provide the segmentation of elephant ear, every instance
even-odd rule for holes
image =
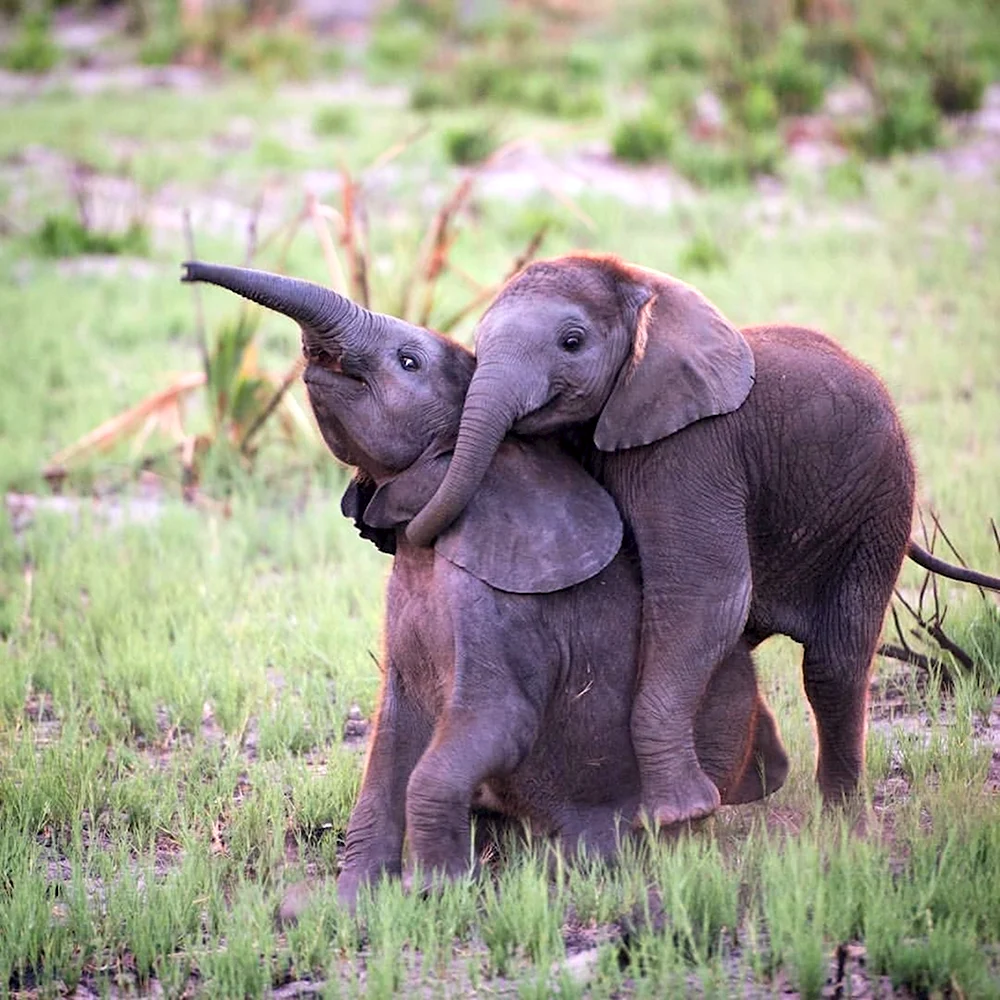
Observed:
[[[598,421],[593,440],[601,451],[612,451],[645,445],[668,436],[700,419],[737,410],[743,404],[753,385],[755,368],[753,353],[740,332],[726,320],[702,294],[683,282],[658,274],[636,280],[637,272],[625,297],[638,305],[625,307],[634,317],[632,357],[624,364]]]
[[[500,447],[480,487],[457,520],[435,540],[435,552],[497,590],[521,594],[548,593],[571,587],[596,575],[613,560],[621,547],[623,527],[615,502],[583,468],[550,443],[507,440]],[[407,522],[422,508],[445,473],[448,457],[410,469],[379,488],[365,512],[365,521],[374,526]]]
[[[344,516],[353,522],[361,537],[371,542],[382,552],[393,555],[396,549],[396,538],[394,529],[372,527],[363,520],[363,515],[376,491],[375,483],[358,472],[349,483],[341,499],[341,510]]]
[[[450,456],[446,454],[424,458],[378,487],[367,503],[363,513],[364,523],[372,529],[381,530],[394,530],[398,526],[408,523],[423,506],[430,500],[444,476],[447,469]]]

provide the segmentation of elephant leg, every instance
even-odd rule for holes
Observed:
[[[540,718],[531,703],[509,691],[494,691],[491,698],[485,689],[473,704],[451,705],[437,724],[431,744],[418,763],[409,780],[406,797],[407,830],[412,860],[421,866],[426,877],[439,873],[453,879],[469,871],[471,858],[470,829],[470,805],[477,786],[488,777],[508,774],[519,765],[532,746],[538,733]]]
[[[698,762],[694,721],[714,669],[737,646],[746,620],[750,601],[750,572],[745,537],[737,526],[727,531],[712,521],[704,525],[687,524],[688,535],[664,528],[656,545],[643,546],[644,538],[638,537],[644,584],[640,678],[631,718],[631,731],[641,778],[643,812],[657,825],[667,825],[708,816],[720,805],[719,790]]]
[[[834,803],[855,792],[864,770],[868,698],[870,669],[882,622],[882,615],[852,616],[836,608],[823,618],[823,630],[818,636],[806,642],[803,660],[804,688],[815,718],[818,746],[816,778],[826,803]]]
[[[718,789],[723,804],[735,804],[758,800],[781,786],[787,773],[788,759],[780,740],[774,718],[759,692],[756,673],[748,642],[744,636],[713,672],[697,714],[695,732],[698,761]]]
[[[778,790],[785,782],[789,768],[789,760],[781,739],[777,724],[769,707],[761,695],[756,702],[753,742],[749,759],[740,778],[722,799],[727,804],[740,804],[758,801]]]
[[[341,871],[338,880],[338,900],[353,910],[361,884],[374,882],[385,874],[396,875],[401,873],[407,781],[431,739],[431,722],[407,694],[391,661],[381,695],[374,733],[370,742],[359,796],[348,823]]]

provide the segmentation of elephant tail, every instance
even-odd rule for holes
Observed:
[[[929,571],[957,581],[1000,592],[1000,579],[971,569],[954,565],[940,559],[921,547],[911,539],[908,541],[907,556],[920,566]]]

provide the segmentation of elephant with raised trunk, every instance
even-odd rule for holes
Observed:
[[[862,774],[870,665],[899,568],[906,553],[926,568],[990,587],[1000,581],[943,563],[910,542],[915,477],[907,440],[888,393],[876,375],[819,332],[780,324],[738,330],[694,288],[663,274],[607,256],[576,254],[531,264],[508,282],[477,325],[477,362],[449,472],[428,505],[409,525],[407,537],[426,546],[452,523],[475,493],[506,434],[549,435],[558,432],[614,497],[635,535],[644,579],[640,683],[632,715],[633,741],[641,772],[643,809],[658,823],[669,824],[706,815],[720,803],[718,790],[697,761],[694,716],[715,666],[744,637],[751,645],[779,632],[804,644],[803,676],[818,735],[817,779],[829,802],[854,791]]]
[[[262,272],[192,262],[186,265],[185,280],[211,282],[290,316],[301,325],[309,399],[326,443],[336,456],[359,471],[342,504],[364,535],[395,554],[387,592],[383,680],[360,793],[350,818],[337,894],[351,906],[361,884],[401,870],[404,835],[412,858],[425,871],[454,876],[469,870],[469,808],[476,802],[528,822],[535,833],[553,837],[569,852],[581,845],[606,855],[617,849],[619,820],[628,828],[639,804],[640,782],[630,731],[640,640],[640,574],[612,497],[554,442],[499,441],[463,513],[428,549],[409,542],[404,527],[437,489],[447,470],[475,360],[467,350],[438,334],[366,310],[319,286]],[[699,766],[724,802],[758,799],[782,784],[788,765],[772,716],[759,696],[748,646],[737,642],[705,683],[704,698],[694,713],[693,738]]]

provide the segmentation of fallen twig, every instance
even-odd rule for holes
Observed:
[[[152,414],[176,403],[178,399],[205,384],[205,375],[201,372],[190,372],[180,376],[170,387],[153,394],[131,408],[109,419],[71,445],[56,454],[50,461],[49,466],[62,466],[68,461],[90,451],[108,449],[132,429],[139,426]]]
[[[948,677],[948,685],[952,683],[947,665],[944,661],[919,653],[906,646],[899,646],[891,644],[881,644],[877,650],[878,655],[916,666],[925,671],[929,674],[934,671],[938,671],[943,681]]]

